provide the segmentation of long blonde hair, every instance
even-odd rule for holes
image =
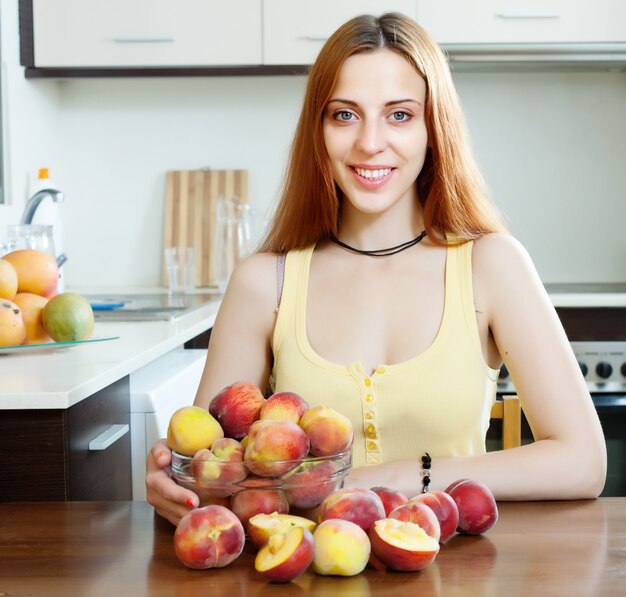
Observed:
[[[447,62],[441,50],[424,29],[412,19],[399,13],[386,13],[379,17],[364,15],[356,17],[345,23],[328,39],[310,70],[301,113],[295,133],[281,197],[261,251],[282,252],[302,247],[337,234],[342,197],[333,178],[323,136],[323,116],[343,63],[351,55],[383,48],[397,52],[409,62],[427,83],[425,117],[430,147],[417,182],[418,196],[424,212],[424,224],[430,239],[437,244],[447,244],[446,234],[462,240],[476,238],[487,233],[504,229],[499,213],[489,198],[484,182],[470,150],[464,117]]]

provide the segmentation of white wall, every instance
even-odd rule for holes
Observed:
[[[1,221],[18,220],[26,197],[24,181],[41,166],[48,166],[67,197],[62,209],[65,228],[66,280],[70,286],[157,285],[160,279],[164,173],[169,169],[222,168],[248,168],[250,175],[250,198],[253,205],[268,212],[274,204],[306,81],[301,77],[182,78],[25,81],[14,57],[9,93],[12,124],[10,142],[13,207],[0,207]],[[528,248],[545,282],[570,281],[626,281],[626,167],[626,73],[462,73],[454,75],[465,107],[476,152],[495,199],[508,218],[510,228]],[[7,23],[2,13],[3,35]]]

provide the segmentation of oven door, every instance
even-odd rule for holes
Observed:
[[[626,393],[592,393],[592,397],[603,428],[607,450],[607,478],[602,497],[617,496],[626,496]]]

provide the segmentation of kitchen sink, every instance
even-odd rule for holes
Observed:
[[[157,293],[135,294],[85,294],[92,307],[95,319],[101,321],[164,321],[176,319],[194,311],[209,302],[218,299],[220,295],[217,291],[213,292],[208,291],[204,293],[177,294]]]

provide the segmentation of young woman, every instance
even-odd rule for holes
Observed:
[[[355,431],[353,470],[346,484],[368,487],[385,484],[413,496],[421,491],[421,456],[427,451],[432,457],[431,488],[442,488],[464,476],[485,482],[499,500],[595,498],[602,490],[606,471],[605,445],[598,418],[564,331],[527,253],[504,229],[490,202],[468,147],[461,110],[445,58],[428,34],[410,18],[390,13],[380,17],[360,16],[345,24],[328,40],[311,70],[283,194],[264,245],[233,273],[216,321],[196,404],[205,407],[219,390],[237,380],[253,381],[263,389],[298,392],[312,406],[325,403],[351,418]],[[506,451],[485,453],[485,438],[499,370],[503,360],[509,369],[536,442]],[[161,440],[148,455],[147,498],[162,515],[174,523],[199,501],[193,493],[175,485],[168,475],[170,452]]]

